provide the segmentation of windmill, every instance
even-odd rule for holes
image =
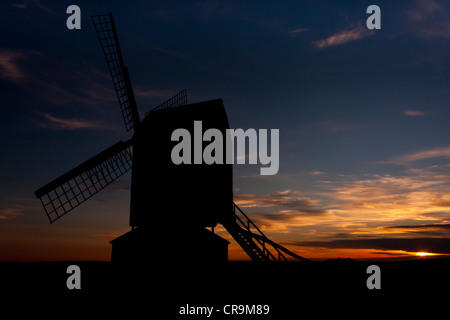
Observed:
[[[112,14],[91,16],[112,78],[127,132],[133,131],[132,137],[125,142],[120,141],[73,169],[35,191],[51,223],[57,220],[89,199],[130,170],[132,170],[130,200],[130,231],[111,241],[112,247],[111,261],[136,262],[145,261],[151,256],[159,260],[227,261],[228,241],[214,233],[214,227],[221,223],[253,261],[273,261],[286,260],[290,257],[302,261],[308,261],[267,238],[233,201],[232,186],[232,164],[174,165],[170,157],[172,147],[171,134],[176,128],[186,128],[192,132],[194,120],[201,120],[204,128],[216,128],[224,133],[229,127],[227,115],[221,99],[188,104],[185,90],[148,112],[142,121],[139,115],[128,70],[124,63]]]

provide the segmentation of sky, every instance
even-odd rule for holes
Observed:
[[[399,259],[450,254],[450,107],[450,3],[438,0],[384,1],[135,1],[132,5],[125,1],[79,1],[11,0],[0,3],[0,90],[1,94],[0,141],[3,151],[0,161],[0,261],[110,260],[110,241],[128,230],[131,173],[127,174],[52,225],[32,192],[120,140],[128,140],[113,85],[90,16],[113,12],[125,63],[129,70],[141,118],[149,110],[186,87],[189,103],[223,98],[231,128],[280,129],[280,166],[277,175],[260,176],[259,165],[234,165],[233,199],[268,237],[304,257],[319,260],[340,257],[358,259]],[[81,30],[68,30],[66,8],[73,3],[81,7]],[[381,8],[381,30],[368,30],[366,8],[373,3]],[[232,241],[229,252],[230,260],[246,259],[244,252]],[[220,227],[215,230],[230,241],[230,236]]]

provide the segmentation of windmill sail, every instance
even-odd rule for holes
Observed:
[[[110,184],[131,169],[132,161],[131,140],[124,142],[119,142],[80,165],[36,191],[35,194],[40,199],[43,206],[51,223],[63,216]]]
[[[164,110],[162,109],[172,108],[188,104],[186,89],[185,89],[178,93],[174,96],[163,103],[154,108],[145,114],[145,116],[147,116],[152,112],[158,110]]]
[[[110,12],[109,14],[92,16],[92,20],[98,36],[114,85],[121,109],[125,125],[127,132],[136,127],[140,120],[130,78],[128,73],[128,69],[125,67],[121,51],[115,26],[112,14]]]

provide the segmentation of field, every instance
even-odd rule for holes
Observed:
[[[6,308],[10,307],[18,314],[27,313],[57,316],[62,315],[59,310],[72,315],[95,314],[104,315],[144,311],[147,319],[156,317],[150,315],[167,315],[157,319],[228,319],[232,318],[269,319],[296,319],[305,318],[307,314],[352,314],[356,310],[367,310],[371,315],[398,312],[402,314],[416,310],[437,310],[439,299],[448,296],[450,259],[425,259],[412,261],[390,262],[367,262],[338,260],[325,262],[257,264],[249,262],[231,262],[221,265],[186,266],[182,264],[162,265],[144,265],[129,267],[120,267],[107,262],[52,262],[30,263],[0,263],[3,304]],[[70,274],[66,273],[67,267],[72,264],[79,265],[81,272],[81,290],[69,290],[65,284]],[[372,264],[379,265],[381,272],[381,289],[368,289],[366,283],[368,276],[367,267]],[[196,307],[212,307],[214,314],[180,315],[181,310],[201,310]],[[263,305],[270,308],[268,314],[245,314],[246,312],[261,313]]]

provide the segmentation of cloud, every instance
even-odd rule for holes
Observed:
[[[23,59],[25,55],[22,52],[13,50],[5,49],[0,49],[0,77],[4,79],[12,82],[17,84],[21,83],[24,79],[29,78],[25,71],[21,68],[19,64],[19,60]]]
[[[337,234],[345,234],[347,238],[383,236],[394,237],[416,236],[420,233],[436,236],[446,236],[441,226],[447,224],[450,218],[450,167],[442,165],[432,167],[407,170],[404,175],[395,176],[387,174],[341,175],[332,180],[322,181],[321,204],[328,214],[308,219],[303,219],[303,223],[310,229],[315,231],[309,234],[315,238],[337,238]],[[422,227],[422,229],[388,228],[387,226],[411,225],[436,225],[435,229]]]
[[[404,155],[395,157],[390,160],[379,162],[380,163],[407,164],[416,161],[433,158],[444,157],[450,158],[450,146],[441,147],[435,148],[419,151]]]
[[[415,252],[425,251],[433,253],[447,253],[441,249],[450,243],[439,239],[449,237],[450,223],[450,165],[435,165],[422,168],[409,168],[399,175],[384,174],[338,175],[334,176],[328,172],[325,177],[319,173],[320,181],[313,194],[290,189],[263,195],[235,194],[236,201],[258,226],[262,230],[277,242],[287,241],[288,237],[294,238],[298,246],[316,247],[320,249],[304,249],[312,254],[325,251],[319,248],[329,248],[331,252],[356,249],[377,250],[401,250]],[[418,242],[414,238],[426,239],[437,238]]]
[[[381,235],[400,236],[410,233],[418,234],[405,229],[386,228],[386,226],[413,224],[443,224],[450,220],[450,166],[441,165],[424,168],[409,169],[402,175],[397,176],[386,174],[340,175],[333,178],[330,174],[326,174],[327,180],[320,180],[314,196],[290,189],[267,195],[259,196],[244,194],[235,195],[237,205],[245,207],[254,220],[266,228],[279,232],[292,232],[294,227],[301,228],[301,238],[309,236],[317,239],[323,237],[332,238],[338,234],[345,234],[349,237]],[[422,228],[429,234],[434,230]]]
[[[0,212],[0,220],[5,219],[10,219],[24,214],[24,208],[20,206],[16,206],[13,208],[1,209]]]
[[[298,29],[294,29],[288,32],[287,34],[291,36],[296,36],[301,33],[305,32],[309,30],[309,28],[296,28]]]
[[[401,233],[406,234],[412,234],[416,235],[419,234],[424,236],[425,235],[436,237],[443,237],[448,236],[448,232],[450,229],[450,224],[446,223],[435,223],[433,224],[422,224],[402,225],[398,225],[386,227],[388,229],[393,229]]]
[[[327,211],[318,206],[320,201],[301,196],[300,192],[292,190],[286,190],[275,193],[259,196],[248,194],[241,194],[235,195],[234,201],[239,207],[251,209],[252,213],[251,218],[260,228],[277,232],[288,232],[290,227],[304,225],[306,220],[312,219],[309,217],[314,217],[326,215]],[[269,207],[269,213],[266,212]]]
[[[437,1],[431,0],[416,0],[406,11],[406,16],[409,21],[409,29],[415,36],[426,39],[441,38],[446,39],[450,39],[450,19],[446,11]]]
[[[52,79],[46,80],[35,78],[32,79],[32,85],[30,84],[27,89],[34,93],[39,99],[47,103],[58,106],[63,106],[69,104],[78,104],[94,108],[105,105],[105,102],[114,103],[116,99],[116,96],[113,90],[106,87],[92,79],[86,79],[88,76],[81,76],[77,79],[76,75],[68,76],[61,76],[59,85],[56,80],[57,74],[51,75]],[[75,86],[71,83],[77,80],[81,83],[81,85]],[[102,110],[112,110],[111,105],[110,105]],[[72,90],[66,89],[64,88],[72,88]]]
[[[404,257],[410,257],[410,254],[409,254],[405,252],[397,251],[399,252],[378,251],[372,251],[374,252],[370,252],[370,254],[380,255],[387,256]]]
[[[41,9],[47,12],[48,13],[53,13],[53,11],[47,7],[42,4],[40,0],[24,0],[22,3],[18,4],[9,4],[13,7],[19,8],[22,9],[29,9],[30,4],[33,3],[36,7]]]
[[[433,178],[427,178],[421,175],[412,176],[370,175],[363,179],[356,179],[352,181],[337,183],[333,188],[329,196],[336,201],[334,212],[343,215],[357,217],[365,217],[374,221],[382,221],[403,219],[407,219],[412,217],[416,218],[429,212],[441,212],[446,214],[450,213],[449,207],[441,206],[442,201],[445,204],[450,196],[450,191],[448,188],[448,180],[450,176],[446,175]]]
[[[329,241],[298,241],[290,244],[305,247],[319,247],[333,249],[363,249],[386,250],[400,250],[410,252],[424,252],[446,254],[450,254],[450,238],[379,238],[375,239],[341,239]]]
[[[294,210],[298,212],[322,212],[322,210],[317,209],[316,206],[319,201],[310,199],[311,198],[302,197],[300,193],[296,191],[290,190],[284,190],[276,193],[259,196],[248,194],[239,194],[235,196],[235,203],[242,207],[273,207],[275,206],[289,208],[290,210]]]
[[[94,67],[87,65],[80,65],[78,69],[73,69],[73,62],[60,60],[58,68],[49,68],[44,66],[54,65],[54,59],[50,56],[38,51],[31,51],[29,52],[0,48],[0,77],[7,81],[11,82],[32,93],[44,102],[56,105],[65,105],[69,103],[77,103],[91,106],[95,106],[116,100],[116,95],[111,86],[104,85],[103,82],[110,81],[110,77],[100,72]],[[67,70],[74,70],[69,72]]]
[[[91,129],[114,129],[100,122],[85,120],[86,119],[74,118],[68,119],[60,118],[53,116],[47,113],[38,113],[43,117],[45,121],[38,122],[38,126],[41,128],[61,130],[68,130]]]
[[[360,40],[368,36],[374,34],[365,27],[361,25],[359,25],[351,29],[339,32],[333,35],[321,40],[315,41],[311,44],[317,48],[322,49],[347,43],[355,41]]]
[[[70,104],[77,104],[96,109],[102,112],[111,112],[111,103],[117,103],[117,98],[109,76],[90,65],[84,65],[80,63],[79,68],[68,73],[67,70],[72,70],[73,67],[68,67],[69,61],[58,61],[61,67],[52,69],[38,68],[30,68],[30,73],[29,82],[26,89],[31,91],[41,100],[50,104],[55,105],[62,106]],[[33,58],[41,63],[48,63],[52,58],[41,53],[40,56]]]
[[[266,219],[274,221],[285,221],[287,222],[295,220],[299,217],[312,216],[316,216],[324,214],[328,211],[310,207],[308,208],[302,208],[286,210],[281,210],[277,212],[262,215],[263,218]]]
[[[436,1],[432,0],[416,0],[414,6],[407,11],[408,16],[413,20],[417,22],[427,20],[432,17],[436,14],[441,12],[442,8]]]
[[[425,229],[442,230],[446,230],[450,229],[450,224],[424,224],[420,225],[408,225],[390,226],[386,228],[403,229]]]
[[[262,214],[251,214],[252,221],[262,230],[277,233],[291,233],[294,227],[297,228],[302,227],[303,236],[308,237],[309,234],[314,233],[315,226],[309,227],[314,224],[310,220],[318,220],[318,217],[324,217],[328,212],[324,210],[311,210],[293,209],[291,210],[278,210],[272,213]]]
[[[316,170],[311,170],[313,171],[309,171],[308,174],[310,175],[317,176],[324,175],[327,173],[322,171]]]
[[[414,117],[420,116],[424,116],[428,114],[427,112],[415,110],[404,110],[403,113],[404,115]]]

